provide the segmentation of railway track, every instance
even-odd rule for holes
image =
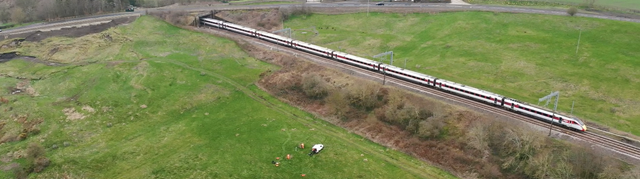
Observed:
[[[389,76],[386,79],[386,84],[390,84],[434,97],[480,110],[492,113],[500,116],[518,120],[527,124],[539,127],[543,129],[549,129],[549,123],[544,121],[507,110],[500,107],[488,104],[453,94],[433,88],[424,86]],[[334,60],[312,54],[287,47],[275,44],[251,37],[238,34],[225,30],[214,28],[209,28],[207,32],[231,38],[240,39],[259,46],[263,46],[272,50],[291,54],[298,57],[302,57],[315,63],[336,68],[354,75],[358,75],[382,81],[384,77],[379,72],[352,66],[344,63],[338,63]],[[621,160],[633,163],[640,163],[640,148],[617,140],[588,131],[581,133],[557,126],[553,126],[552,131],[556,136],[565,135],[577,140],[583,141],[591,146],[588,147],[599,147],[618,155]]]

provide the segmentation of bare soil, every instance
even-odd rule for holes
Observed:
[[[44,61],[36,57],[30,56],[22,56],[18,54],[15,52],[7,52],[9,53],[4,53],[0,54],[0,63],[2,63],[10,61],[16,59],[18,59],[33,63],[38,63],[43,64],[49,66],[61,66],[62,64],[51,62]]]

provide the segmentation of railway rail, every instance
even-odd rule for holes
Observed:
[[[549,122],[544,121],[500,108],[495,106],[453,94],[433,88],[389,76],[386,80],[386,83],[441,99],[471,107],[475,109],[484,111],[504,117],[510,118],[544,129],[549,129]],[[307,52],[294,49],[240,34],[225,30],[211,27],[203,26],[203,28],[209,28],[208,32],[232,38],[245,40],[245,41],[274,50],[288,53],[298,57],[302,57],[313,62],[345,71],[349,72],[353,75],[357,74],[382,81],[385,77],[379,72],[353,66],[349,64],[338,62],[334,60]],[[609,151],[617,155],[620,160],[635,163],[640,163],[640,148],[593,132],[587,131],[583,133],[572,131],[568,129],[557,126],[552,128],[554,135],[562,136],[560,135],[568,136],[576,140],[583,141],[593,147],[599,147]]]

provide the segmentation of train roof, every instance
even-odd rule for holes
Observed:
[[[500,97],[505,97],[502,95],[498,94],[483,90],[473,87],[458,83],[452,82],[453,81],[448,81],[443,79],[439,79],[440,82],[443,82],[447,84],[448,85],[456,86],[462,88],[466,89],[467,90],[471,90],[482,93],[486,95],[490,95]]]
[[[264,31],[257,31],[259,34],[267,36],[275,37],[288,41],[292,41],[293,39],[286,37],[271,33]]]
[[[369,63],[373,63],[378,64],[379,62],[365,58],[350,54],[344,53],[346,54],[345,56],[349,58],[355,59],[363,62]]]
[[[422,77],[430,79],[434,79],[437,78],[426,74],[413,71],[406,69],[401,68],[394,66],[386,64],[385,64],[387,68],[392,69],[395,71],[401,72],[406,74],[409,75],[420,77]]]

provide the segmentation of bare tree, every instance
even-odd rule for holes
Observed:
[[[9,9],[8,8],[0,7],[0,22],[5,23],[10,21],[11,20],[10,15]]]
[[[37,11],[36,18],[42,20],[43,20],[55,18],[56,16],[55,8],[56,4],[55,0],[39,0],[36,6],[36,13]]]
[[[14,7],[11,11],[11,20],[16,23],[20,23],[24,22],[26,18],[26,14],[25,13],[21,7]]]
[[[573,7],[570,7],[567,11],[567,12],[570,16],[574,16],[577,12],[577,8]]]

